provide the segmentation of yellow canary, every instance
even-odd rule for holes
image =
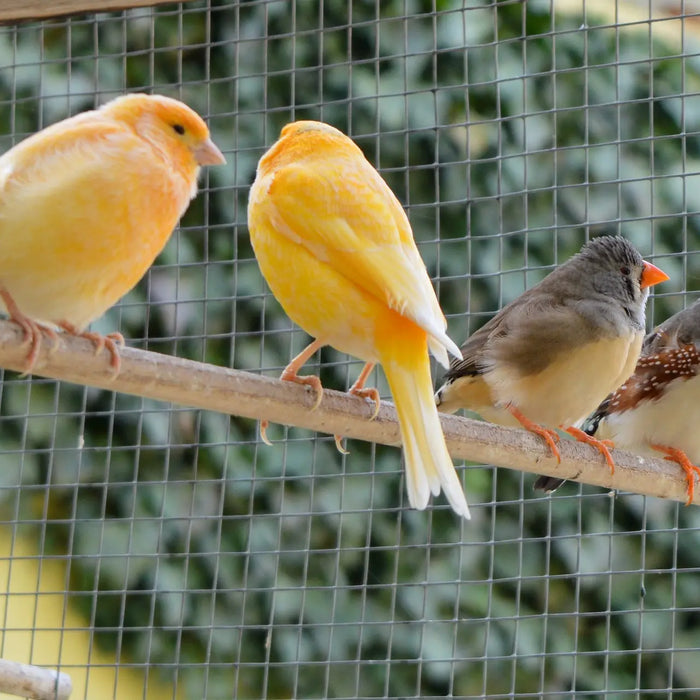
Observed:
[[[436,496],[442,487],[454,511],[468,519],[469,509],[445,443],[433,398],[428,348],[442,365],[448,366],[448,351],[461,359],[459,348],[446,334],[446,322],[417,249],[406,214],[392,191],[351,139],[333,127],[320,122],[302,121],[285,125],[278,140],[261,159],[249,197],[248,222],[252,243],[263,275],[288,315],[315,339],[284,371],[281,378],[314,386],[320,400],[322,389],[317,377],[298,377],[297,371],[319,347],[327,344],[367,362],[351,393],[378,398],[375,391],[362,388],[375,362],[383,366],[397,409],[404,448],[409,502],[416,509],[426,508],[431,492]]]
[[[56,338],[55,328],[92,339],[99,349],[106,344],[112,354],[112,366],[118,371],[119,358],[115,342],[119,334],[104,337],[84,332],[85,327],[104,312],[137,283],[161,251],[196,191],[199,166],[224,163],[224,157],[210,138],[206,124],[193,110],[175,99],[133,93],[110,101],[99,109],[82,113],[55,124],[20,142],[0,158],[0,307],[22,326],[31,345],[25,371],[30,371],[35,361],[43,333]]]

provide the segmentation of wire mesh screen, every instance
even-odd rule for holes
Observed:
[[[440,496],[422,513],[407,507],[400,450],[350,439],[340,455],[331,436],[272,424],[272,448],[261,443],[256,422],[5,371],[0,392],[1,658],[58,668],[72,676],[75,698],[223,698],[592,697],[683,698],[700,691],[697,585],[700,520],[696,507],[569,483],[550,498],[532,492],[532,475],[476,464],[457,464],[473,511],[470,523],[459,520]],[[200,190],[163,253],[140,284],[93,326],[101,332],[121,331],[131,346],[275,376],[310,339],[290,322],[265,284],[253,254],[246,225],[247,196],[257,162],[289,120],[316,119],[331,123],[355,139],[403,203],[457,343],[599,232],[621,233],[671,275],[647,309],[649,327],[693,301],[700,271],[697,248],[700,201],[700,2],[516,2],[253,0],[246,2],[192,2],[0,26],[0,119],[3,151],[44,126],[130,90],[178,97],[205,117],[229,164],[205,172]],[[346,389],[362,367],[358,360],[325,348],[305,367],[328,387]],[[370,379],[389,397],[380,369]]]

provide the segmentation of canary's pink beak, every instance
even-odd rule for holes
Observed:
[[[197,164],[203,166],[224,164],[226,161],[223,155],[219,149],[210,138],[207,139],[194,149],[194,154]]]
[[[644,260],[644,268],[642,273],[640,286],[642,289],[653,286],[661,282],[668,280],[669,276],[659,268],[652,264]]]

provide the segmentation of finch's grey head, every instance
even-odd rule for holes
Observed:
[[[587,297],[606,297],[608,301],[623,308],[628,317],[644,327],[644,310],[650,287],[668,278],[662,271],[642,259],[640,254],[629,241],[619,236],[602,236],[589,241],[577,255],[559,269],[563,271],[569,266],[578,279],[579,293]]]
[[[560,297],[577,300],[584,304],[591,316],[602,315],[600,322],[604,325],[619,325],[623,317],[640,331],[645,327],[644,310],[649,291],[649,287],[668,278],[662,271],[645,261],[630,242],[620,236],[602,236],[589,241],[579,253],[551,273],[542,283],[551,291]]]
[[[602,236],[589,241],[571,262],[580,267],[584,279],[583,283],[595,292],[602,293],[624,304],[635,304],[644,303],[648,295],[648,285],[643,284],[645,265],[643,258],[630,242],[620,236]]]

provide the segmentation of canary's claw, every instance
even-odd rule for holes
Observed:
[[[37,359],[41,347],[42,339],[44,335],[50,338],[53,342],[50,352],[55,350],[58,335],[52,328],[40,325],[35,321],[23,314],[15,303],[13,298],[7,290],[0,286],[0,297],[3,301],[10,319],[16,323],[22,328],[24,335],[24,343],[30,346],[27,356],[24,370],[20,376],[27,376],[32,370]]]
[[[374,404],[374,410],[369,420],[374,420],[378,414],[381,404],[380,394],[376,388],[365,388],[364,385],[375,364],[367,361],[357,379],[349,389],[348,393],[359,397],[371,400]],[[349,451],[344,448],[341,443],[343,436],[334,435],[337,450],[342,454],[349,454]]]
[[[74,325],[66,321],[61,321],[58,325],[67,333],[74,336],[85,338],[94,344],[95,348],[95,354],[98,355],[105,347],[111,355],[110,365],[113,370],[113,379],[119,374],[121,362],[118,348],[124,346],[125,342],[123,335],[117,332],[104,335],[88,331],[81,331]]]
[[[374,420],[378,414],[381,400],[377,388],[365,388],[364,385],[375,365],[375,362],[367,362],[364,366],[357,379],[347,392],[350,394],[373,401],[375,405],[375,409],[369,420]]]
[[[322,347],[323,343],[317,339],[310,344],[287,365],[280,376],[280,380],[285,381],[289,381],[303,385],[311,386],[316,393],[316,399],[310,410],[312,411],[318,408],[323,398],[323,387],[319,378],[313,375],[305,376],[300,376],[296,373],[310,357],[315,352]],[[266,436],[266,431],[270,421],[263,419],[260,423],[260,435],[263,442],[268,445],[272,444]]]
[[[381,404],[381,399],[378,390],[375,388],[363,388],[353,385],[348,392],[359,397],[371,400],[374,404],[374,409],[372,414],[369,419],[371,421],[377,417]],[[344,436],[334,435],[337,451],[344,455],[349,454],[349,451],[342,446],[341,442]]]
[[[269,425],[269,421],[265,419],[260,421],[260,437],[263,442],[268,446],[272,446],[272,442],[269,439],[266,434],[267,429]]]
[[[600,440],[573,426],[564,429],[577,440],[593,446],[603,455],[609,467],[612,475],[615,470],[615,465],[608,448],[614,447],[614,442],[610,440]]]
[[[511,405],[508,408],[509,412],[516,418],[525,429],[538,435],[544,439],[549,447],[552,454],[557,460],[558,463],[562,462],[560,452],[556,444],[560,439],[556,431],[546,428],[530,420],[515,407]]]
[[[311,386],[316,393],[316,399],[310,410],[313,411],[318,408],[323,396],[323,388],[320,379],[315,376],[298,376],[294,371],[290,371],[288,366],[279,378],[284,381],[288,381],[302,385]],[[269,425],[269,420],[263,419],[260,423],[260,438],[266,445],[271,446],[272,442],[267,438],[266,431]]]
[[[119,353],[119,348],[125,347],[125,340],[122,334],[118,332],[110,333],[105,336],[99,336],[103,342],[103,346],[107,349],[111,356],[110,365],[114,371],[114,378],[120,373],[121,359]]]
[[[337,450],[340,454],[345,455],[349,454],[349,451],[345,448],[344,448],[342,444],[343,436],[339,435],[334,435],[335,445]]]
[[[700,468],[691,462],[683,450],[662,445],[652,443],[651,447],[655,450],[659,451],[667,455],[664,459],[676,462],[684,471],[686,475],[688,486],[687,488],[688,498],[686,502],[686,506],[691,504],[694,498],[695,478],[696,474],[700,476]]]
[[[371,421],[376,418],[380,410],[381,402],[380,394],[376,388],[351,388],[348,393],[358,396],[358,397],[368,399],[374,403],[374,410],[369,420]]]
[[[20,376],[24,377],[30,374],[35,364],[42,345],[42,337],[45,336],[51,339],[52,343],[48,353],[50,354],[55,351],[57,346],[58,334],[51,328],[39,325],[29,319],[20,320],[16,318],[12,319],[19,324],[23,329],[25,334],[25,343],[29,344],[30,348],[26,358],[26,363],[23,371]]]
[[[39,354],[41,348],[43,335],[50,338],[52,342],[49,353],[54,352],[57,346],[58,334],[51,328],[39,325],[29,319],[25,319],[23,323],[17,319],[13,319],[22,326],[25,333],[25,343],[29,343],[30,349],[26,359],[26,364],[24,369],[20,376],[24,377],[31,373]]]
[[[287,367],[279,378],[284,381],[288,381],[303,385],[310,386],[316,394],[316,399],[310,410],[313,411],[317,409],[321,402],[323,397],[323,387],[319,378],[313,375],[303,376],[298,376],[295,371],[291,371]]]

